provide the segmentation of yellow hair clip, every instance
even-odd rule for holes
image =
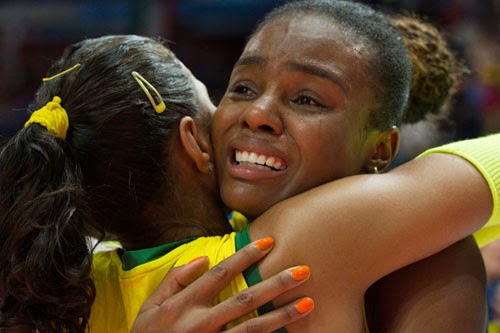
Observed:
[[[53,79],[63,75],[79,67],[80,65],[79,63],[65,70],[50,77],[42,78],[43,83],[44,82],[49,81]]]
[[[46,105],[32,113],[31,117],[29,119],[25,124],[24,127],[28,127],[30,124],[35,123],[39,124],[46,128],[50,133],[64,140],[66,137],[67,131],[69,127],[69,121],[67,113],[65,109],[60,105],[61,101],[61,98],[57,96],[54,96],[52,101],[48,102]]]
[[[166,110],[166,106],[160,94],[159,93],[152,84],[151,84],[143,77],[137,72],[133,71],[131,74],[137,82],[148,98],[153,107],[157,113],[161,113]],[[147,87],[150,89],[155,93],[158,99],[158,103],[156,102],[151,94],[147,88]],[[146,88],[145,83],[147,86]]]

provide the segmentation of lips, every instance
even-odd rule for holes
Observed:
[[[235,162],[239,165],[252,165],[276,171],[281,171],[287,168],[285,161],[275,156],[268,156],[254,152],[245,150],[235,150]]]

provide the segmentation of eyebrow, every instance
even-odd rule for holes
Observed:
[[[248,65],[257,65],[264,66],[268,63],[267,62],[263,57],[257,56],[247,56],[239,59],[238,60],[234,66],[233,68],[235,68],[239,66]]]
[[[345,85],[335,74],[331,72],[315,66],[305,64],[295,63],[291,63],[287,66],[290,71],[298,71],[317,76],[324,78],[329,80],[342,89],[345,94],[347,90]]]
[[[345,94],[347,91],[345,84],[333,73],[324,69],[312,65],[297,63],[290,63],[287,67],[289,70],[303,72],[312,75],[321,77],[331,81],[336,85],[340,87]],[[247,56],[239,59],[234,66],[233,69],[239,66],[250,65],[258,65],[263,67],[267,64],[267,60],[265,58],[258,56]]]

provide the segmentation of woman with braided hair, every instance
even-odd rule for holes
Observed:
[[[376,332],[418,331],[425,327],[428,332],[442,332],[444,323],[455,320],[455,325],[463,327],[467,331],[470,318],[463,313],[470,312],[468,305],[464,310],[448,311],[458,303],[471,304],[470,300],[465,290],[469,290],[470,285],[457,285],[455,289],[435,288],[446,278],[454,278],[464,274],[464,269],[481,278],[482,271],[473,245],[470,241],[458,244],[428,259],[404,268],[382,279],[370,288],[366,301],[370,330]],[[449,48],[441,33],[432,25],[413,15],[399,15],[391,18],[391,23],[399,31],[408,50],[413,66],[408,116],[403,120],[402,135],[403,141],[411,123],[424,124],[434,121],[434,114],[445,123],[448,119],[448,114],[454,94],[466,69]],[[140,314],[137,320],[136,326],[137,332],[146,330],[151,324],[151,317]],[[447,274],[439,273],[443,260],[447,260],[447,264],[456,267]],[[158,309],[148,301],[145,312]],[[472,265],[464,267],[461,262],[469,258]],[[440,305],[436,303],[435,298],[440,298]],[[434,316],[429,319],[429,311]],[[441,320],[433,320],[437,315]],[[157,315],[161,316],[162,312],[158,310]],[[422,309],[429,309],[428,313]]]
[[[329,119],[337,113],[324,103],[337,93],[331,89],[331,73],[325,70],[322,55],[332,56],[332,52],[340,52],[340,60],[327,64],[341,72],[351,68],[352,59],[338,50],[364,50],[365,45],[337,44],[333,41],[324,42],[322,30],[343,41],[346,36],[330,27],[325,19],[331,20],[332,13],[321,12],[321,6],[329,6],[324,1],[293,4],[270,14],[253,35],[235,68],[226,94],[216,112],[212,132],[217,155],[221,137],[235,130],[241,132],[221,152],[227,173],[218,176],[223,180],[223,198],[230,207],[240,210],[254,219],[248,230],[237,234],[237,242],[245,242],[243,234],[251,239],[264,230],[274,229],[273,238],[283,239],[273,253],[252,270],[245,272],[247,282],[260,273],[264,277],[285,262],[294,262],[298,256],[310,265],[319,257],[323,259],[315,263],[314,280],[301,287],[313,295],[316,303],[321,305],[306,319],[286,327],[288,331],[311,332],[355,332],[361,329],[360,296],[365,290],[355,291],[359,279],[367,278],[371,271],[387,264],[391,256],[425,251],[429,240],[448,236],[458,230],[442,228],[443,223],[455,229],[459,220],[472,222],[471,212],[489,201],[489,196],[478,200],[477,193],[460,199],[462,190],[476,188],[456,180],[470,180],[474,172],[465,172],[462,177],[454,173],[468,164],[448,156],[423,157],[385,175],[369,175],[350,177],[282,201],[261,215],[255,212],[281,199],[281,190],[292,191],[287,183],[279,180],[278,175],[294,171],[291,163],[283,168],[284,155],[293,160],[293,144],[289,143],[291,152],[280,152],[278,140],[291,135],[295,125],[303,126],[293,139],[300,141],[312,136],[312,142],[319,150],[311,146],[308,158],[320,166],[335,168],[334,163],[318,163],[317,158],[329,154],[335,142],[323,129],[334,132]],[[408,299],[407,307],[384,307],[393,311],[383,324],[371,321],[374,331],[392,332],[411,331],[424,329],[429,332],[482,332],[484,327],[484,279],[479,254],[473,240],[469,239],[454,245],[428,260],[403,269],[407,272],[418,271],[418,277],[427,274],[433,278],[428,284],[439,288],[417,290],[402,274],[400,281],[393,279],[393,283],[406,282],[409,293],[415,292],[415,296]],[[358,94],[362,89],[353,83],[356,72],[349,71],[345,76],[333,77]],[[343,15],[334,19],[342,32],[351,31],[343,25],[347,21],[353,24],[351,16],[340,10]],[[386,255],[378,257],[371,252],[370,241],[387,249]],[[309,165],[306,182],[319,178],[317,167]],[[452,203],[444,203],[442,196],[449,196],[448,192],[437,193],[435,186],[454,193]],[[397,294],[381,294],[395,305],[404,304]],[[481,141],[493,153],[497,137]],[[394,243],[382,241],[393,234],[396,246],[402,246],[401,252],[387,245]],[[444,307],[445,302],[454,306],[458,298],[468,309]],[[233,127],[224,127],[220,117],[231,119]],[[353,257],[367,255],[373,259],[352,262]],[[343,188],[332,201],[328,199],[335,192],[336,184]],[[314,127],[307,119],[316,117],[321,128]],[[347,145],[348,138],[339,135],[338,145]],[[413,232],[423,227],[427,236],[421,237]],[[284,295],[272,303],[279,304],[292,295]],[[345,4],[349,11],[362,10],[351,4]],[[423,108],[418,111],[421,117],[432,110]],[[369,66],[355,57],[357,67]],[[489,224],[498,223],[498,216],[494,213]],[[438,304],[428,304],[434,297],[440,298]],[[368,18],[357,22],[370,27]],[[448,181],[458,186],[451,189],[445,179],[451,175]],[[261,159],[275,170],[267,171]],[[381,166],[385,160],[368,160]],[[279,153],[279,158],[269,157],[270,152]],[[398,238],[409,230],[410,238]],[[436,211],[436,203],[439,207],[438,220],[434,219]],[[251,153],[260,150],[261,154],[251,158]],[[498,202],[498,196],[493,189],[493,200]],[[303,185],[292,178],[295,187]],[[437,266],[454,269],[435,270]],[[396,224],[391,227],[386,224],[392,220]],[[345,110],[340,106],[338,118]],[[370,83],[373,77],[362,77]],[[449,147],[440,151],[454,152]],[[304,118],[294,122],[294,116]],[[396,290],[390,284],[387,291]],[[429,316],[432,311],[439,319]],[[373,231],[379,226],[383,229],[378,232]],[[441,299],[442,294],[453,297]],[[343,163],[338,155],[336,163]],[[368,223],[360,230],[359,224]],[[336,251],[331,248],[341,243]],[[360,119],[350,119],[355,124]],[[342,133],[347,137],[354,133]],[[357,100],[364,101],[362,94]],[[300,255],[297,249],[305,250]]]
[[[392,126],[401,124],[408,99],[410,75],[407,56],[397,43],[388,44],[392,30],[386,25],[382,28],[370,10],[349,1],[294,1],[271,12],[257,28],[247,44],[231,75],[228,88],[214,116],[212,131],[216,169],[224,203],[253,220],[246,232],[250,240],[261,236],[264,230],[278,241],[273,253],[257,265],[258,272],[265,278],[275,269],[298,259],[308,264],[314,272],[314,278],[300,288],[276,299],[273,303],[277,306],[302,289],[312,296],[318,306],[310,317],[286,327],[290,332],[358,332],[363,329],[362,312],[365,292],[373,283],[389,273],[383,269],[393,265],[396,270],[442,250],[470,234],[480,226],[469,229],[476,217],[469,214],[492,199],[473,194],[464,196],[460,194],[466,188],[473,189],[466,182],[473,173],[465,172],[465,179],[455,176],[462,163],[453,158],[441,165],[449,156],[435,155],[422,157],[388,173],[375,175],[389,166],[397,151],[398,131]],[[463,313],[462,321],[435,321],[439,331],[468,332],[482,331],[484,327],[484,281],[480,255],[472,238],[455,245],[437,258],[446,258],[447,251],[455,251],[453,270],[437,272],[446,276],[443,280],[434,280],[437,284],[448,281],[447,286],[461,291],[454,296],[463,296],[472,310]],[[495,156],[494,137],[477,144]],[[465,265],[459,279],[454,279],[457,264]],[[490,180],[499,177],[492,163]],[[489,226],[498,223],[498,217],[491,216]],[[406,177],[421,167],[419,176]],[[405,257],[413,257],[404,264],[399,260]],[[494,189],[493,201],[500,199]],[[449,204],[442,200],[449,194]],[[288,246],[278,239],[286,239]]]

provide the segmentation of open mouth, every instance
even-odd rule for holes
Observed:
[[[279,171],[286,170],[287,166],[284,161],[276,157],[271,156],[267,156],[253,152],[244,151],[236,150],[235,153],[235,160],[236,164],[241,165],[250,165],[254,167],[275,171]]]

